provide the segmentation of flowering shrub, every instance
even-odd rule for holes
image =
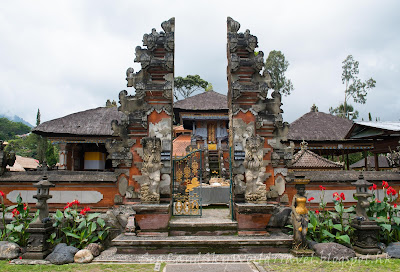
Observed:
[[[34,217],[29,214],[30,209],[26,203],[22,203],[22,199],[20,195],[17,196],[17,205],[5,207],[4,202],[4,198],[5,194],[1,191],[0,191],[2,211],[2,221],[4,228],[3,230],[0,230],[0,239],[3,241],[7,241],[14,242],[18,244],[23,247],[27,246],[27,242],[30,234],[26,231],[30,224],[36,217],[38,214],[37,212]],[[11,211],[13,219],[10,223],[6,224],[5,218],[5,214]]]
[[[389,185],[387,181],[382,181],[382,187],[384,195],[383,201],[378,200],[376,196],[377,186],[378,185],[374,184],[369,188],[372,192],[373,196],[371,198],[369,210],[366,212],[371,220],[375,220],[381,228],[380,233],[380,237],[381,241],[388,243],[395,241],[400,241],[400,217],[397,216],[400,210],[395,202],[397,201],[397,193],[395,189]]]
[[[345,210],[343,203],[345,199],[344,193],[340,193],[335,192],[333,195],[335,207],[335,212],[326,209],[327,204],[324,200],[325,192],[326,188],[320,185],[320,190],[321,192],[320,197],[319,210],[313,211],[309,211],[309,218],[310,218],[307,235],[309,239],[320,243],[325,242],[331,242],[335,241],[344,244],[350,244],[350,238],[353,232],[353,229],[348,222],[351,213],[355,210],[353,206]],[[311,196],[307,201],[315,200]],[[346,213],[350,214],[345,218]]]
[[[88,213],[91,209],[88,207],[84,208],[78,213],[78,207],[80,204],[78,200],[75,200],[69,203],[64,207],[64,211],[57,210],[53,217],[55,221],[54,226],[59,230],[57,232],[53,233],[48,241],[54,244],[65,242],[69,245],[82,249],[90,243],[93,243],[98,241],[103,242],[109,232],[109,227],[105,227],[105,221],[99,217],[100,213]]]

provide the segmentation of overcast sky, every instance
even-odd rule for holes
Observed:
[[[287,75],[292,81],[295,89],[291,95],[283,98],[284,120],[291,122],[310,110],[314,102],[320,111],[327,112],[330,106],[336,106],[344,100],[344,86],[341,81],[342,62],[350,53],[360,64],[360,79],[373,78],[377,81],[376,86],[368,95],[366,105],[352,103],[360,113],[359,119],[368,120],[368,112],[382,121],[399,121],[400,95],[399,87],[400,75],[400,1],[231,1],[82,1],[2,1],[0,10],[0,113],[16,114],[34,125],[38,107],[42,115],[42,122],[80,111],[105,105],[106,99],[117,100],[119,91],[125,89],[132,95],[135,90],[126,87],[125,72],[130,65],[139,71],[139,65],[134,63],[134,48],[142,43],[143,34],[150,33],[152,28],[162,30],[160,24],[171,17],[176,17],[176,27],[175,76],[199,74],[202,78],[212,83],[215,91],[227,94],[226,67],[226,17],[230,16],[241,23],[240,33],[250,28],[251,34],[258,36],[259,48],[267,56],[271,50],[282,50],[290,64]]]

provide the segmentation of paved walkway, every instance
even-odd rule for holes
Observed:
[[[113,247],[102,252],[100,256],[96,257],[93,262],[96,263],[108,263],[112,262],[117,263],[158,263],[165,262],[169,264],[184,264],[213,263],[211,264],[220,263],[218,264],[233,263],[239,264],[240,263],[246,264],[249,262],[261,260],[290,259],[294,259],[293,255],[284,253],[271,253],[249,254],[215,254],[211,253],[201,254],[116,254],[117,248]]]
[[[163,272],[195,272],[199,271],[204,272],[257,272],[259,271],[252,263],[246,264],[234,264],[230,263],[222,264],[214,264],[216,263],[210,264],[199,263],[197,264],[168,264],[164,267]]]

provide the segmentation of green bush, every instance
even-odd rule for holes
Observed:
[[[320,196],[319,210],[313,211],[309,211],[309,220],[307,236],[308,239],[321,243],[328,242],[336,242],[347,245],[351,243],[351,237],[354,231],[349,222],[355,209],[356,208],[352,207],[345,209],[343,203],[345,197],[343,193],[339,194],[337,192],[333,194],[335,211],[329,211],[326,207],[327,203],[324,201],[325,191],[325,187],[320,186],[321,193]]]
[[[400,218],[398,215],[400,209],[395,202],[397,201],[397,193],[395,189],[390,186],[386,181],[382,181],[382,186],[384,194],[383,200],[381,201],[376,197],[376,193],[377,187],[375,184],[369,188],[373,194],[370,201],[370,206],[367,212],[370,219],[376,221],[379,226],[381,227],[380,232],[380,241],[387,243],[400,241]]]
[[[55,221],[53,226],[57,228],[57,231],[53,233],[48,241],[54,244],[64,242],[70,245],[81,249],[91,243],[98,242],[103,242],[108,235],[110,228],[105,226],[105,221],[99,217],[100,213],[87,213],[90,211],[90,207],[83,208],[78,214],[78,209],[79,201],[75,200],[64,207],[64,211],[57,210],[53,217]]]
[[[23,203],[20,195],[18,195],[17,200],[17,205],[5,207],[4,202],[4,192],[0,191],[2,211],[2,221],[4,228],[0,232],[0,239],[3,241],[8,241],[16,243],[22,247],[26,246],[29,238],[29,234],[26,230],[28,229],[30,223],[35,220],[38,215],[38,213],[35,214],[35,216],[31,216],[29,212],[30,210],[29,206],[25,203]],[[5,215],[7,212],[11,212],[14,218],[11,222],[7,224],[5,219]]]

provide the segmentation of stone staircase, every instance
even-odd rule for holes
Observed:
[[[135,236],[122,234],[118,236],[112,241],[112,245],[117,247],[117,253],[122,254],[167,254],[171,253],[186,254],[211,253],[221,254],[248,253],[285,253],[289,252],[293,240],[291,236],[281,233],[272,233],[268,236],[237,236],[237,222],[230,219],[229,208],[221,209],[203,209],[203,217],[174,217],[170,220],[168,236]]]

